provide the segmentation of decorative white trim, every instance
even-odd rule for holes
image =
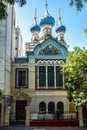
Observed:
[[[37,65],[40,65],[38,66],[43,65],[45,66],[50,65],[57,65],[64,64],[64,61],[62,60],[38,60]]]

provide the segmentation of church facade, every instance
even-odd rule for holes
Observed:
[[[56,35],[55,39],[52,35],[53,27],[55,24],[55,19],[49,14],[47,6],[47,2],[46,4],[46,9],[44,14],[39,24],[38,25],[36,15],[35,13],[34,23],[30,29],[32,36],[31,41],[27,44],[26,57],[18,57],[12,62],[11,67],[11,89],[10,96],[9,94],[10,100],[7,96],[7,98],[5,101],[6,109],[7,107],[6,111],[7,115],[9,112],[10,118],[9,116],[10,121],[25,120],[26,120],[26,125],[30,124],[29,123],[29,120],[40,119],[55,119],[55,113],[60,110],[61,116],[60,118],[66,118],[66,113],[70,112],[69,102],[67,96],[67,92],[64,85],[64,76],[61,71],[63,71],[60,66],[66,62],[66,60],[68,52],[68,47],[64,39],[64,36],[66,31],[66,27],[62,24],[61,19],[61,17],[59,17],[59,23],[55,31]],[[9,124],[8,119],[8,115],[6,118],[5,116],[5,121],[8,125]],[[40,38],[39,35],[40,31],[42,32],[42,36]],[[75,117],[75,110],[71,111],[74,115]]]

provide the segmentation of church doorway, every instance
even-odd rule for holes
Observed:
[[[25,108],[27,105],[27,101],[26,100],[22,100],[21,102],[21,100],[17,100],[16,103],[16,120],[26,120],[26,112]]]

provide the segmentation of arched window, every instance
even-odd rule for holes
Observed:
[[[45,102],[41,102],[39,105],[39,113],[44,114],[46,113],[46,103]]]
[[[48,113],[50,114],[54,114],[55,112],[55,104],[53,102],[49,102],[48,107]]]
[[[64,106],[62,102],[58,102],[57,105],[57,110],[59,110],[60,114],[63,114],[64,112]]]

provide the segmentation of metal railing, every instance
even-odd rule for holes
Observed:
[[[53,120],[57,119],[57,116],[54,114],[43,114],[34,113],[30,114],[30,120]],[[63,113],[65,114],[61,114],[59,118],[60,119],[76,119],[76,113],[65,113],[67,114]]]

